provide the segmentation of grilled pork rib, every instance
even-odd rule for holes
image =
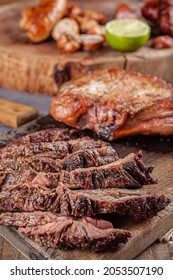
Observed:
[[[36,184],[19,184],[21,185],[8,186],[4,187],[0,193],[0,210],[7,211],[34,212],[32,211],[49,211],[59,213],[66,216],[72,216],[76,217],[87,216],[94,216],[98,214],[109,213],[117,213],[121,215],[129,215],[138,221],[151,217],[168,205],[170,201],[163,195],[153,195],[147,194],[143,191],[137,192],[133,190],[118,190],[112,189],[100,190],[102,189],[94,190],[72,190],[65,188],[61,183],[56,190],[51,190]]]
[[[58,216],[58,215],[47,212],[34,212],[32,213],[6,213],[0,215],[0,225],[13,226],[19,227],[19,232],[24,234],[28,236],[33,239],[40,244],[48,247],[57,248],[61,248],[65,249],[70,248],[79,248],[86,249],[91,248],[94,252],[99,252],[111,249],[115,251],[120,243],[126,243],[131,236],[130,232],[124,230],[118,229],[113,228],[111,223],[103,220],[90,218],[84,218],[76,220],[71,217]]]
[[[53,98],[50,110],[51,115],[57,120],[74,127],[81,129],[88,129],[92,130],[102,137],[110,141],[122,137],[139,134],[155,134],[168,135],[173,134],[173,89],[171,85],[156,77],[114,69],[106,69],[102,70],[96,70],[82,77],[78,78],[63,85],[60,89],[55,98]]]

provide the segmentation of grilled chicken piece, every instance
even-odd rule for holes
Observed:
[[[50,110],[51,115],[57,120],[65,123],[71,126],[81,129],[91,129],[101,137],[111,141],[118,138],[131,135],[144,134],[154,134],[169,135],[173,134],[173,89],[171,85],[160,79],[154,76],[114,69],[105,69],[91,72],[86,75],[63,85],[60,89],[55,98],[53,98]]]
[[[32,42],[37,43],[45,40],[49,37],[52,30],[52,29],[57,22],[59,20],[66,14],[67,4],[67,0],[52,0],[50,1],[42,0],[38,6],[27,8],[22,11],[22,16],[20,20],[19,25],[26,33],[28,37]]]
[[[120,3],[116,8],[115,12],[113,17],[116,19],[136,19],[137,17],[137,15],[135,13],[127,3]]]

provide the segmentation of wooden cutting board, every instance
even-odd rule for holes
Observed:
[[[61,84],[66,81],[80,74],[84,73],[88,70],[104,67],[113,67],[157,75],[169,82],[173,82],[172,68],[173,62],[173,49],[157,50],[148,47],[144,47],[137,51],[132,53],[121,53],[113,51],[110,47],[106,46],[99,50],[94,52],[79,52],[69,55],[61,53],[57,48],[55,42],[51,40],[40,44],[33,44],[27,40],[25,34],[22,33],[18,26],[18,22],[20,17],[20,13],[23,8],[39,2],[37,1],[24,1],[13,4],[6,5],[0,7],[0,86],[6,88],[13,88],[30,92],[37,92],[54,95]],[[108,20],[111,18],[114,10],[119,1],[110,0],[104,1],[99,0],[93,1],[90,0],[86,1],[74,1],[85,9],[92,9],[100,11],[106,14]],[[133,0],[129,3],[139,13],[143,1]]]
[[[88,250],[56,250],[50,249],[40,246],[17,232],[14,228],[0,227],[0,234],[5,238],[16,248],[29,259],[66,259],[64,260],[77,259],[105,260],[114,259],[133,259],[156,240],[173,227],[173,146],[173,137],[146,137],[136,137],[119,140],[115,143],[111,143],[117,150],[119,155],[123,157],[124,156],[131,152],[135,152],[142,148],[144,155],[144,160],[147,165],[151,165],[155,166],[153,174],[156,179],[160,182],[156,185],[143,187],[149,192],[158,194],[163,193],[171,199],[171,203],[166,208],[166,209],[158,213],[158,215],[144,222],[136,224],[132,219],[119,218],[113,214],[109,219],[113,222],[115,227],[123,228],[131,231],[133,236],[129,241],[116,252],[94,253]],[[49,117],[45,117],[12,131],[12,132],[0,137],[0,146],[3,146],[16,138],[27,133],[41,129],[57,126],[57,123]]]

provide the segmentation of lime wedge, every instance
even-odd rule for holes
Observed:
[[[118,51],[123,51],[121,52],[130,51],[134,51],[143,46],[147,42],[149,38],[151,33],[151,29],[149,25],[146,23],[140,20],[134,19],[118,19],[116,20],[108,21],[105,27],[106,33],[106,37],[107,41],[112,48]]]

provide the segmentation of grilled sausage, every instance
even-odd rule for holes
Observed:
[[[65,53],[73,53],[80,49],[82,41],[81,40],[80,35],[74,35],[65,33],[61,33],[57,41],[57,45],[59,49]]]
[[[99,48],[103,45],[104,40],[102,36],[95,34],[89,34],[91,35],[85,34],[81,34],[80,37],[82,41],[82,47],[84,51],[91,51],[95,50]]]
[[[58,40],[61,34],[64,33],[73,35],[78,34],[79,34],[79,26],[78,24],[74,19],[70,18],[65,18],[63,19],[58,22],[57,23],[54,27],[52,31],[52,35],[53,39]]]
[[[20,28],[24,30],[26,33],[28,37],[32,42],[37,43],[46,40],[50,35],[51,31],[53,27],[56,23],[59,20],[65,15],[67,6],[67,0],[50,0],[52,1],[41,0],[41,1],[40,5],[33,7],[27,8],[23,10],[19,24]]]

